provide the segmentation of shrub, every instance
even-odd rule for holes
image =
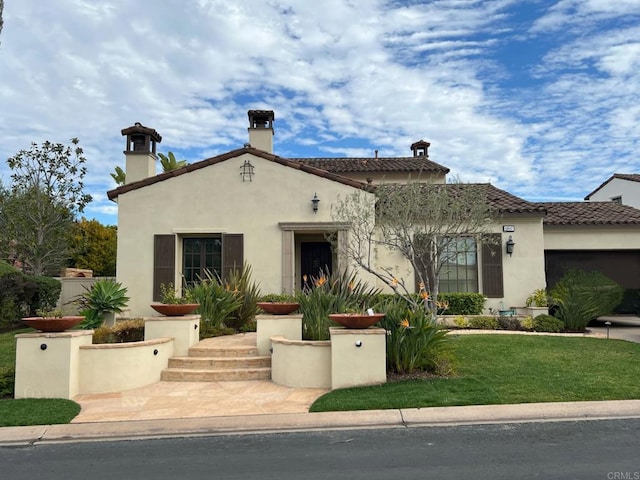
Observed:
[[[558,282],[551,292],[552,304],[556,307],[555,316],[564,322],[565,329],[569,331],[583,332],[590,321],[600,316],[611,313],[616,306],[620,304],[623,296],[623,288],[597,270],[589,273],[579,270],[571,270]]]
[[[15,381],[15,371],[13,367],[0,367],[0,398],[7,397],[14,397]]]
[[[481,293],[440,293],[438,296],[438,302],[448,304],[447,308],[443,313],[450,315],[479,315],[482,313],[486,299]]]
[[[533,317],[529,316],[527,316],[522,320],[521,325],[524,330],[529,331],[533,331],[535,326],[535,323]]]
[[[532,294],[527,297],[526,302],[526,307],[532,307],[530,306],[539,307],[544,307],[548,306],[548,301],[547,294],[545,289],[536,289]]]
[[[451,370],[452,361],[446,348],[448,340],[446,329],[438,324],[434,318],[422,308],[414,310],[400,297],[387,299],[376,306],[376,310],[386,313],[380,324],[387,332],[386,340],[387,366],[388,370],[402,374],[411,373],[421,371],[442,372],[446,370]]]
[[[624,292],[623,297],[620,304],[615,307],[614,312],[617,314],[632,314],[636,315],[640,314],[640,289],[626,289]]]
[[[497,318],[490,316],[478,316],[470,318],[469,323],[469,327],[473,329],[495,330],[498,329],[499,325]]]
[[[311,278],[312,287],[306,287],[296,295],[296,299],[300,306],[299,310],[302,314],[302,339],[307,340],[329,340],[329,328],[332,324],[327,315],[333,313],[341,313],[357,311],[363,312],[371,304],[379,292],[376,288],[371,288],[364,282],[358,279],[354,272],[350,275],[345,272],[339,273],[335,272],[331,274],[323,273],[319,276]]]
[[[461,315],[457,315],[453,320],[456,327],[461,328],[468,328],[469,326],[469,320],[465,317]]]
[[[0,276],[0,331],[9,331],[20,327],[21,318],[30,315],[32,302],[37,290],[37,286],[35,282],[20,272],[16,271]]]
[[[221,325],[215,325],[210,322],[205,322],[201,317],[199,336],[200,340],[207,338],[217,337],[222,336],[229,335],[233,335],[237,333],[235,329]]]
[[[506,316],[502,315],[497,318],[498,326],[497,328],[503,330],[514,330],[512,331],[523,330],[520,322],[516,317],[512,316]]]
[[[564,323],[560,320],[550,315],[541,314],[534,318],[533,326],[533,330],[537,332],[548,332],[559,333],[564,331]]]
[[[285,293],[279,294],[271,293],[260,296],[259,302],[266,302],[289,303],[294,303],[297,301],[295,295],[289,294],[283,294]]]
[[[133,319],[131,320],[119,321],[112,327],[102,326],[94,330],[92,344],[116,343],[125,343],[145,340],[144,339],[144,319]]]
[[[30,275],[26,276],[28,280],[33,282],[36,286],[35,294],[32,298],[30,305],[30,314],[32,314],[39,309],[53,309],[57,304],[59,299],[62,286],[61,282],[57,279],[44,276],[35,276]]]

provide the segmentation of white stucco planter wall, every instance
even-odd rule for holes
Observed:
[[[174,337],[174,356],[187,356],[189,348],[199,341],[200,315],[186,315],[178,317],[161,316],[145,317],[145,329],[144,340],[150,340],[168,337]]]
[[[290,340],[296,340],[300,341],[302,337],[302,314],[296,315],[259,315],[256,317],[257,327],[257,345],[258,355],[269,355],[272,346],[271,341],[271,337],[283,337]]]
[[[16,349],[15,398],[61,398],[70,399],[81,391],[80,353],[79,349],[84,346],[91,345],[93,330],[80,330],[57,333],[28,333],[16,335]]]
[[[386,330],[382,328],[352,329],[347,329],[343,327],[331,327],[330,331],[331,341],[331,389],[380,384],[386,383]]]
[[[160,339],[125,343],[88,345],[80,347],[80,378],[79,393],[101,393],[118,391],[140,387],[159,381],[161,373],[168,365],[168,360],[173,354],[174,338],[162,338]]]
[[[331,388],[331,341],[312,341],[290,340],[280,336],[270,338],[273,348],[272,361],[272,381],[278,384],[291,387],[308,388]]]

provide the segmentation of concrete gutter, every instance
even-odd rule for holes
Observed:
[[[621,401],[541,403],[510,405],[495,405],[361,411],[239,416],[87,423],[40,426],[14,427],[0,428],[0,446],[24,446],[70,442],[131,440],[142,439],[284,432],[374,428],[410,428],[481,424],[593,420],[633,418],[640,418],[640,400],[623,400]]]

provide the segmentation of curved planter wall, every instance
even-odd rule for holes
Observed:
[[[331,341],[312,341],[290,340],[280,336],[270,338],[273,350],[272,357],[272,381],[278,384],[291,387],[308,388],[331,388]]]
[[[126,343],[86,345],[80,347],[79,352],[80,375],[79,382],[79,393],[83,394],[112,392],[135,388],[151,384],[160,380],[161,371],[167,368],[169,358],[174,354],[174,338],[160,338],[158,339]]]

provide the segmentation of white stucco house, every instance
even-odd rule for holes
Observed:
[[[640,174],[627,174],[615,173],[583,199],[586,201],[612,201],[619,204],[628,205],[636,208],[640,208]]]
[[[155,130],[138,123],[121,131],[126,138],[126,184],[108,192],[108,197],[118,203],[118,234],[117,279],[129,289],[131,315],[148,315],[152,313],[149,304],[160,299],[160,284],[172,282],[177,285],[194,280],[206,269],[215,270],[222,276],[245,260],[250,264],[263,293],[291,292],[301,288],[303,275],[316,275],[320,268],[343,269],[352,267],[325,238],[326,232],[337,232],[338,247],[348,237],[349,226],[337,227],[331,216],[331,203],[359,190],[374,202],[372,187],[381,182],[405,182],[412,176],[426,182],[445,183],[449,169],[431,160],[428,154],[429,143],[421,140],[410,146],[411,157],[379,158],[377,154],[369,158],[282,158],[273,152],[274,112],[269,110],[249,110],[249,142],[240,148],[196,162],[171,172],[156,175],[156,145],[162,138]],[[499,215],[491,229],[500,248],[490,250],[477,239],[460,242],[460,263],[449,268],[441,279],[441,291],[480,291],[488,298],[487,307],[521,306],[532,291],[547,286],[549,272],[558,272],[594,252],[603,259],[612,258],[610,253],[625,253],[621,258],[637,279],[640,274],[640,210],[611,202],[567,204],[532,203],[486,183],[487,200]],[[379,253],[378,262],[403,262],[390,255]],[[506,255],[506,244],[510,237],[516,244],[514,254]],[[414,275],[408,272],[405,282],[415,289]],[[363,275],[369,283],[377,284],[374,278]]]

